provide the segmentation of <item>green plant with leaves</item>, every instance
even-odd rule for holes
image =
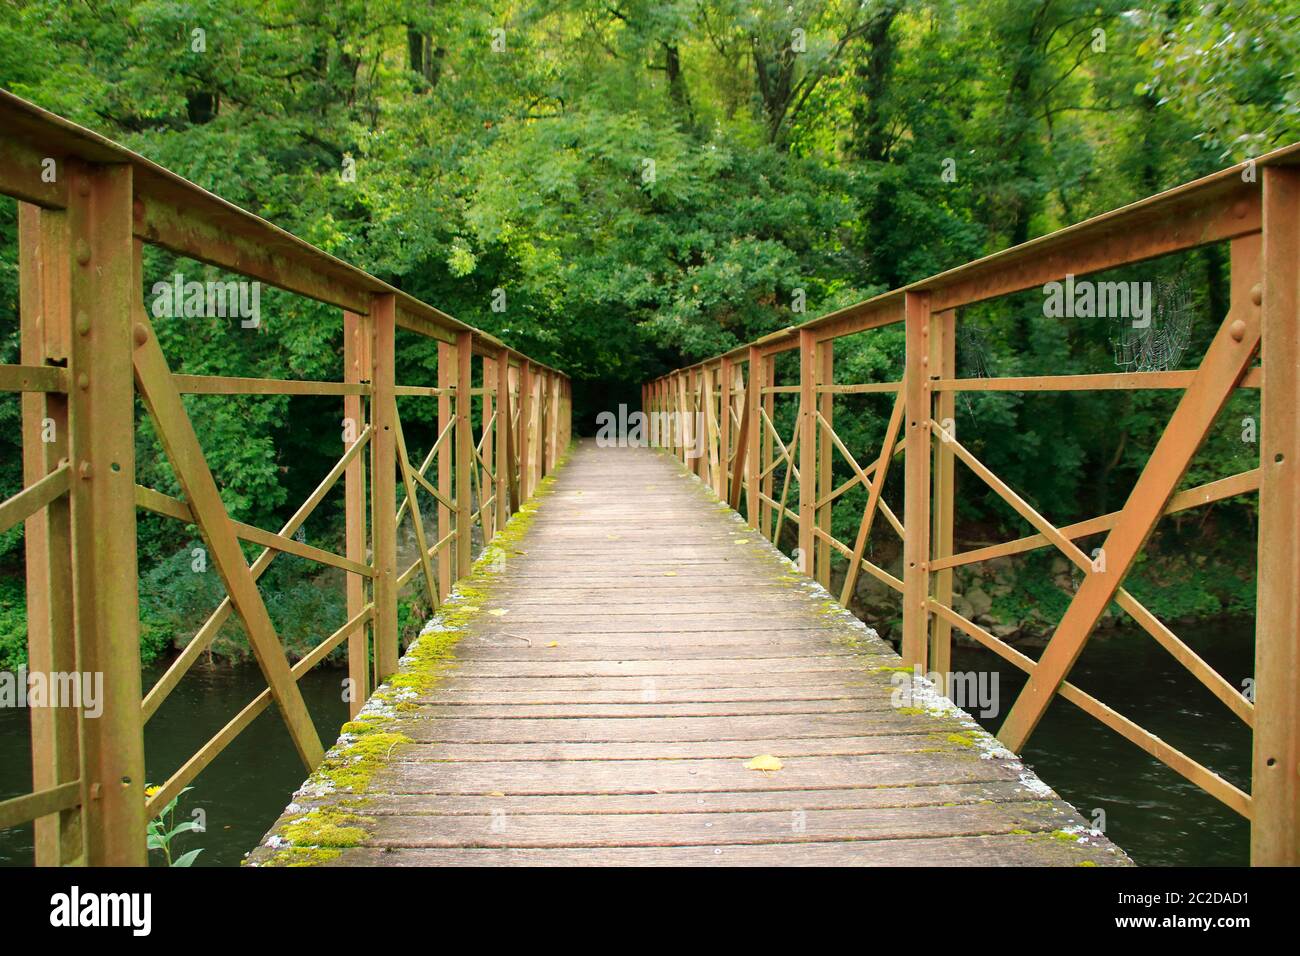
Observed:
[[[149,850],[162,853],[166,867],[190,867],[203,849],[197,848],[188,851],[179,856],[173,856],[172,844],[176,837],[187,832],[203,832],[200,823],[194,820],[184,820],[178,823],[175,819],[178,805],[182,796],[193,788],[188,787],[181,790],[147,826],[147,845]],[[151,786],[146,789],[146,795],[151,796],[159,791],[159,787]]]

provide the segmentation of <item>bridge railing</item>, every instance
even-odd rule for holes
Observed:
[[[1029,675],[997,735],[1010,750],[1021,751],[1053,698],[1061,696],[1251,821],[1253,863],[1300,863],[1300,394],[1300,146],[1293,146],[764,338],[644,384],[642,409],[673,429],[672,443],[685,464],[776,543],[786,528],[797,530],[795,555],[802,571],[829,587],[832,557],[848,562],[839,600],[847,606],[860,574],[867,573],[898,593],[901,604],[901,653],[906,665],[943,676],[950,672],[953,627]],[[1007,295],[1222,241],[1230,244],[1230,304],[1199,366],[1195,369],[1014,377],[957,377],[959,310]],[[952,424],[963,392],[1176,389],[1183,394],[1121,510],[1056,527],[960,441]],[[1259,497],[1256,639],[1253,696],[1228,682],[1122,586],[1160,517],[1257,490]],[[1253,732],[1253,779],[1249,794],[1066,679],[1103,612],[1114,601]],[[1053,546],[1084,576],[1037,661],[953,609],[953,569]],[[1261,389],[1262,421],[1258,467],[1191,487],[1181,487],[1188,466],[1226,402],[1239,389]],[[993,492],[1037,533],[991,546],[954,551],[954,489],[958,465]],[[906,356],[897,380],[862,383],[835,380],[835,340],[900,324]],[[893,399],[881,446],[857,458],[835,430],[834,397],[875,392]],[[854,487],[866,488],[866,501],[851,542],[833,537],[832,508]],[[867,545],[884,534],[901,540],[901,578],[868,559]],[[902,517],[881,496],[888,474],[902,467]],[[797,356],[797,374],[779,385],[775,371],[785,352]],[[1086,554],[1077,541],[1103,533],[1102,549]],[[849,478],[835,484],[835,459],[848,464]],[[781,401],[797,403],[797,414],[779,415]],[[777,422],[793,418],[793,432],[783,436]]]
[[[0,505],[0,532],[25,521],[29,674],[103,674],[102,715],[93,718],[74,708],[31,708],[33,792],[0,803],[0,828],[35,821],[36,863],[145,864],[146,823],[273,703],[308,771],[321,760],[324,750],[296,682],[337,648],[346,645],[352,714],[398,665],[398,592],[410,583],[435,607],[471,566],[473,526],[487,542],[554,466],[570,438],[570,383],[565,375],[308,244],[106,139],[0,90],[0,192],[19,201],[21,364],[0,366],[0,390],[22,392],[24,489]],[[143,249],[146,243],[339,309],[344,344],[341,380],[332,382],[176,374],[170,368],[144,304]],[[283,527],[271,532],[231,519],[181,396],[185,394],[335,396],[342,400],[342,455]],[[142,689],[137,581],[137,508],[197,526],[228,595],[147,693]],[[144,726],[234,613],[238,616],[268,687],[146,796]],[[347,622],[291,666],[256,581],[285,552],[346,572]],[[184,495],[179,498],[136,484],[136,395],[141,398]],[[344,555],[305,543],[300,532],[307,518],[341,479],[347,526]],[[436,382],[397,383],[394,340],[399,328],[437,340]],[[404,437],[399,397],[437,399],[436,439],[420,458]],[[398,528],[409,519],[418,545],[415,562],[398,566]],[[420,496],[436,504],[437,526],[421,508]],[[240,542],[263,548],[250,566]]]

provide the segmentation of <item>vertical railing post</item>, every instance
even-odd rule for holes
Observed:
[[[906,368],[904,378],[906,413],[904,552],[904,578],[901,655],[905,665],[926,671],[928,667],[928,622],[930,522],[930,412],[929,354],[930,318],[929,292],[905,292]]]
[[[689,468],[693,467],[693,462],[690,456],[691,450],[694,446],[694,419],[690,412],[690,404],[688,400],[689,386],[689,372],[684,372],[677,375],[676,397],[679,416],[679,429],[681,434],[679,456],[683,464]]]
[[[344,478],[345,510],[345,546],[347,559],[367,564],[367,497],[365,461],[359,453],[346,467]],[[370,384],[372,371],[370,317],[344,311],[344,376],[347,384]],[[367,625],[362,625],[349,635],[347,644],[348,666],[350,685],[349,716],[354,717],[370,695],[370,657]],[[345,395],[344,400],[344,451],[350,446],[349,435],[354,442],[365,428],[365,404],[361,395]],[[355,617],[366,603],[366,581],[356,574],[347,574],[345,587],[348,619]]]
[[[69,351],[69,460],[72,467],[70,502],[73,601],[79,672],[103,676],[102,713],[97,719],[81,719],[81,768],[85,861],[89,866],[147,864],[142,700],[138,624],[134,422],[133,317],[142,307],[142,281],[133,235],[133,172],[131,166],[68,168],[70,185],[67,215],[72,258],[69,268],[70,305],[74,328]]]
[[[799,333],[799,381],[800,393],[798,430],[799,438],[799,455],[798,544],[801,572],[813,578],[816,572],[814,523],[815,519],[814,509],[817,486],[818,459],[817,454],[816,389],[817,371],[815,334],[810,330],[802,328]]]
[[[537,369],[534,377],[537,385],[537,399],[536,403],[537,417],[537,426],[535,440],[537,459],[537,466],[536,481],[540,482],[547,474],[548,449],[547,434],[549,373],[545,368]]]
[[[473,335],[471,331],[457,332],[456,351],[456,384],[455,475],[456,531],[456,558],[455,575],[457,580],[468,574],[472,560],[472,469],[474,461],[474,449],[471,418],[472,410],[472,387]]]
[[[698,433],[698,418],[695,413],[697,400],[696,370],[692,368],[685,373],[683,385],[684,389],[683,402],[684,423],[686,427],[690,451],[685,453],[685,461],[692,472],[698,475],[700,466],[699,455],[691,456],[700,439]]]
[[[553,471],[564,451],[564,444],[562,440],[564,421],[563,413],[564,407],[564,388],[566,380],[559,373],[555,373],[554,384],[552,439],[553,449],[552,457]]]
[[[541,438],[540,442],[542,455],[541,478],[549,475],[554,465],[554,445],[553,441],[554,427],[554,402],[555,380],[553,374],[549,370],[544,372],[541,380],[542,384],[542,395],[541,408],[543,414],[541,428]]]
[[[518,443],[519,465],[519,493],[521,502],[527,501],[533,491],[530,460],[533,452],[530,433],[533,410],[533,377],[531,363],[526,359],[522,359],[519,376],[519,438]]]
[[[372,584],[374,604],[374,683],[376,687],[397,670],[399,655],[397,577],[396,484],[397,480],[395,374],[395,297],[390,293],[372,295],[370,318],[372,369],[371,508],[373,557],[375,574]]]
[[[947,438],[955,438],[955,392],[945,390],[933,395],[935,418],[943,430],[933,443],[933,481],[932,506],[933,558],[947,557],[952,554],[954,540],[955,472],[955,457]],[[929,363],[927,380],[956,377],[956,311],[948,310],[931,315]],[[935,615],[931,623],[931,648],[928,670],[939,675],[943,685],[940,689],[947,694],[947,676],[951,670],[951,626],[947,619]],[[953,569],[946,568],[934,573],[932,584],[935,600],[951,608],[953,593]]]
[[[746,508],[748,525],[758,530],[762,511],[759,495],[760,449],[764,430],[760,416],[761,386],[764,379],[762,354],[755,345],[748,348],[748,382],[745,393],[745,413],[748,419],[747,465],[745,478],[747,503]]]
[[[566,376],[563,380],[563,408],[562,412],[563,432],[562,447],[566,452],[572,440],[572,381]]]
[[[815,547],[816,555],[814,563],[817,572],[816,579],[823,587],[830,588],[831,548],[829,537],[832,532],[832,507],[829,502],[816,510],[815,518],[816,526],[828,537],[816,539]],[[817,475],[814,499],[826,498],[833,490],[833,455],[834,447],[829,437],[822,434],[822,428],[815,424],[813,432],[818,438]],[[816,343],[815,354],[816,385],[818,389],[834,382],[834,340],[829,339]],[[829,426],[833,426],[834,394],[827,391],[817,393],[817,411]]]
[[[1251,302],[1262,307],[1262,352],[1265,368],[1261,401],[1260,488],[1259,502],[1257,628],[1254,681],[1255,701],[1252,790],[1251,863],[1266,866],[1300,865],[1300,170],[1290,167],[1263,168],[1262,253],[1262,287],[1251,290]],[[1233,279],[1237,277],[1237,261],[1233,261]]]
[[[717,494],[721,497],[720,466],[722,455],[718,417],[715,413],[715,387],[717,377],[711,367],[705,365],[701,370],[701,409],[704,423],[705,453],[702,457],[705,483]]]
[[[484,356],[481,360],[482,380],[481,424],[480,438],[482,445],[482,459],[479,485],[481,518],[485,545],[493,537],[495,528],[495,499],[490,509],[487,503],[495,494],[495,481],[493,475],[493,466],[495,458],[495,442],[488,439],[488,424],[493,414],[496,377],[496,359]]]
[[[66,597],[72,593],[69,497],[60,496],[26,520],[24,537],[26,561],[28,670],[33,673],[74,673],[78,670],[72,607]],[[27,365],[66,365],[72,333],[68,281],[70,260],[67,213],[19,203],[21,335],[22,362]],[[69,454],[67,395],[60,392],[25,392],[22,397],[23,483],[29,487],[57,468]],[[30,708],[33,791],[39,791],[77,780],[79,772],[78,712],[71,708]],[[75,808],[34,821],[35,861],[38,866],[57,866],[77,861],[83,853],[80,809]]]
[[[453,424],[454,392],[457,374],[456,349],[454,345],[439,341],[438,348],[437,386],[439,390],[437,405],[437,434],[443,439],[436,455],[436,482],[439,493],[447,501],[453,500],[453,454],[455,442],[454,434],[444,434]],[[446,599],[454,582],[453,568],[454,546],[449,542],[440,549],[438,555],[438,581],[441,601]],[[440,501],[437,507],[438,524],[437,539],[441,540],[452,532],[452,509]]]
[[[496,447],[495,522],[497,529],[503,528],[509,517],[508,497],[509,493],[510,451],[511,408],[509,378],[509,353],[503,349],[499,354],[495,364],[495,380],[497,425],[494,437]]]
[[[718,424],[719,436],[719,462],[720,470],[715,489],[719,496],[725,501],[729,501],[731,496],[730,475],[730,461],[732,437],[731,414],[733,379],[734,372],[732,358],[723,357],[720,364],[719,377],[720,396],[719,400],[720,420]]]
[[[772,423],[775,410],[775,395],[770,389],[775,387],[776,377],[775,373],[776,365],[773,356],[765,355],[761,363],[762,377],[757,380],[762,409],[768,421]],[[760,423],[760,433],[762,438],[760,466],[764,471],[772,465],[775,446],[771,429]],[[764,500],[761,510],[761,530],[764,535],[771,537],[776,519],[775,506]],[[775,479],[774,469],[762,479],[760,490],[766,499],[774,499]],[[769,389],[765,394],[763,389]]]

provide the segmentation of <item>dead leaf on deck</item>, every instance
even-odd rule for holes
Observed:
[[[773,755],[767,754],[763,754],[757,756],[745,764],[746,769],[764,771],[778,771],[782,769],[783,765],[781,761]]]
[[[559,646],[559,643],[555,641],[549,643],[545,646],[549,648],[555,648]]]
[[[492,608],[494,609],[489,609],[488,613],[494,616],[498,617],[503,616],[508,613],[508,609],[502,608]]]

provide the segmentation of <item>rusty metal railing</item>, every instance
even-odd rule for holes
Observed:
[[[954,627],[1029,675],[997,735],[1008,748],[1020,752],[1054,697],[1062,696],[1252,822],[1252,861],[1258,864],[1300,864],[1300,447],[1300,148],[1298,144],[831,314],[794,326],[643,385],[643,410],[666,416],[678,455],[702,480],[776,542],[786,526],[796,528],[800,570],[829,587],[832,558],[847,562],[840,601],[848,603],[860,573],[870,574],[898,593],[901,604],[901,651],[905,664],[942,675],[949,672]],[[958,379],[956,355],[958,310],[1001,296],[1217,242],[1231,244],[1231,304],[1199,366],[1190,370]],[[1055,526],[959,441],[951,428],[957,394],[973,391],[1063,391],[1098,389],[1174,389],[1183,395],[1122,509],[1063,527]],[[1229,683],[1122,586],[1160,517],[1256,490],[1259,494],[1258,596],[1253,700]],[[1106,607],[1114,602],[1254,732],[1252,787],[1244,791],[1066,680]],[[1084,577],[1041,656],[1036,661],[953,609],[953,568],[1054,546]],[[1223,406],[1236,389],[1263,390],[1259,467],[1190,488],[1180,487],[1186,470]],[[959,463],[1034,528],[1035,535],[954,553],[954,473]],[[836,383],[834,341],[899,323],[905,328],[905,370],[897,382]],[[834,429],[834,396],[877,392],[895,396],[882,446],[854,454]],[[853,542],[832,537],[832,508],[848,490],[868,489]],[[883,530],[901,539],[901,578],[867,559],[865,545]],[[902,519],[880,497],[899,454],[904,456]],[[776,384],[774,358],[789,351],[798,353],[797,384]],[[792,435],[780,434],[774,404],[784,396],[799,403]],[[1075,541],[1105,533],[1100,564]],[[835,457],[849,465],[850,477],[835,485]]]
[[[567,377],[92,132],[0,90],[0,192],[19,200],[22,355],[19,365],[0,366],[0,390],[23,392],[24,490],[0,504],[0,531],[25,521],[30,670],[104,674],[102,714],[93,719],[72,708],[32,708],[33,792],[0,803],[0,828],[35,820],[37,864],[145,864],[146,823],[273,703],[308,771],[322,759],[323,748],[296,682],[340,645],[347,648],[352,713],[398,665],[398,591],[414,581],[435,607],[471,566],[471,527],[478,523],[487,542],[554,466],[570,436],[570,384]],[[344,329],[343,380],[331,382],[173,374],[143,304],[142,248],[146,243],[338,308]],[[338,396],[347,422],[342,455],[292,517],[275,532],[231,519],[182,399],[183,394]],[[228,595],[147,693],[141,685],[135,532],[138,508],[198,526]],[[268,686],[147,797],[143,727],[233,614],[239,617]],[[256,581],[282,552],[347,572],[347,622],[290,666]],[[184,494],[178,498],[136,484],[135,396],[141,397]],[[346,553],[338,554],[303,543],[295,534],[340,478],[345,486]],[[438,340],[437,383],[397,384],[394,342],[399,328]],[[436,440],[419,462],[405,440],[397,399],[405,395],[437,398]],[[409,568],[398,568],[398,525],[410,518],[419,556]],[[436,502],[438,538],[432,538],[418,499],[422,493]],[[241,541],[264,548],[251,565],[244,558]]]

